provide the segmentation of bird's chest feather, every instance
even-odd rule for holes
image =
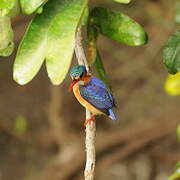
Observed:
[[[81,96],[80,91],[80,86],[79,85],[75,85],[73,88],[73,91],[75,96],[81,105],[88,109],[89,110],[94,114],[102,114],[102,112],[100,111],[92,105],[86,100]]]

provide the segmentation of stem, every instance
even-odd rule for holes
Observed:
[[[94,121],[90,121],[86,126],[86,131],[85,129],[86,135],[85,141],[86,155],[86,164],[84,174],[85,180],[92,180],[94,179],[95,161],[95,155],[96,157],[95,150],[95,139],[96,129],[96,125]],[[85,65],[86,68],[89,73],[89,68],[85,54],[82,43],[82,34],[81,27],[79,27],[77,31],[76,38],[75,53],[77,58],[78,64],[83,65]],[[86,119],[89,119],[91,116],[90,110],[86,109]]]

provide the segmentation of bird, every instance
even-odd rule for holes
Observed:
[[[109,90],[106,84],[98,78],[94,76],[93,76],[88,72],[87,71],[85,66],[83,65],[74,65],[70,71],[70,75],[72,79],[72,82],[69,87],[69,91],[73,90],[74,94],[76,98],[82,106],[89,110],[91,115],[90,118],[85,120],[84,125],[85,126],[91,121],[95,121],[95,116],[98,115],[104,115],[108,116],[111,120],[116,120],[116,117],[113,108],[116,107],[115,101],[113,96],[111,92]]]

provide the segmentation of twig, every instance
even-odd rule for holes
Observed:
[[[96,126],[94,121],[90,121],[86,126],[86,136],[85,140],[86,152],[86,164],[84,173],[85,179],[86,180],[93,180],[94,178],[95,160],[95,142]],[[83,65],[85,65],[86,68],[89,73],[89,68],[86,57],[84,51],[82,43],[82,34],[81,27],[79,27],[79,28],[77,31],[76,38],[75,53],[77,58],[78,64]],[[89,110],[86,109],[86,119],[89,119],[91,115],[89,111]]]

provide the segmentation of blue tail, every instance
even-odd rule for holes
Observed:
[[[116,120],[115,114],[114,113],[112,109],[108,109],[109,115],[109,116],[112,120]]]

